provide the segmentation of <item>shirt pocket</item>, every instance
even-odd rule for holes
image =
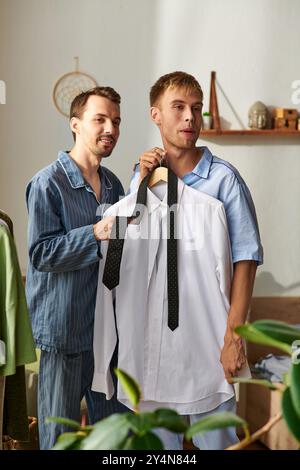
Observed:
[[[141,228],[140,224],[137,224],[132,223],[128,224],[125,236],[125,242],[126,244],[126,240],[136,240],[142,238],[141,235]]]

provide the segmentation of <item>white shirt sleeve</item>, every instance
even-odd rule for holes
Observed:
[[[103,271],[104,269],[108,245],[108,242],[102,242],[102,250],[103,258],[99,264],[99,274],[95,313],[94,330],[94,342],[93,346],[94,350],[94,374],[92,386],[93,390],[104,393],[109,400],[114,394],[114,387],[112,377],[110,371],[110,364],[117,342],[117,337],[115,321],[113,296],[115,292],[106,288],[102,282]]]
[[[214,214],[212,226],[212,232],[213,246],[216,262],[216,273],[219,281],[220,289],[224,296],[230,301],[230,294],[233,271],[232,257],[231,252],[231,247],[225,210],[223,204],[217,207]]]

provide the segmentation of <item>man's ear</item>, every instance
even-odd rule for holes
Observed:
[[[76,134],[79,134],[80,132],[80,126],[79,119],[76,117],[72,117],[70,120],[70,127],[72,132]]]
[[[150,108],[150,113],[152,121],[156,123],[159,126],[161,122],[160,109],[157,107],[154,106]]]

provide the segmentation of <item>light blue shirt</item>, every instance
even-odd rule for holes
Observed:
[[[79,168],[66,152],[60,152],[57,160],[34,176],[27,186],[26,197],[29,216],[28,238],[29,250],[29,263],[26,281],[26,293],[32,324],[34,336],[37,346],[47,351],[70,353],[77,353],[92,349],[94,316],[100,254],[100,243],[94,238],[93,225],[101,219],[100,205],[92,188],[84,179]],[[121,183],[113,173],[101,165],[98,170],[101,181],[101,204],[115,204],[124,193]]]
[[[244,260],[250,260],[257,261],[258,265],[263,264],[263,248],[261,242],[255,208],[250,192],[247,186],[237,170],[230,163],[212,155],[207,147],[200,147],[204,152],[200,160],[193,170],[185,175],[182,179],[185,184],[195,189],[203,192],[221,201],[224,205],[226,214],[231,245],[233,263]],[[138,184],[140,169],[138,163],[135,168],[135,172],[130,184],[129,193],[136,189]]]

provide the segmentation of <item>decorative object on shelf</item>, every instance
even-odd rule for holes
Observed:
[[[216,72],[212,70],[211,75],[210,93],[209,112],[212,117],[211,127],[212,129],[221,130],[221,127],[219,114],[217,97],[216,90]]]
[[[256,101],[250,108],[248,114],[248,126],[253,129],[264,129],[267,127],[268,117],[268,110],[266,106],[260,101]]]
[[[297,109],[277,108],[275,108],[273,112],[274,124],[274,128],[276,129],[287,130],[295,130],[298,128],[299,131],[299,125],[297,126],[298,113]]]
[[[267,137],[269,136],[282,138],[283,137],[300,137],[300,122],[298,122],[298,130],[294,127],[286,127],[282,129],[278,128],[273,129],[260,127],[253,127],[249,129],[242,128],[240,129],[221,129],[216,90],[216,72],[212,71],[211,73],[210,94],[209,113],[211,116],[212,120],[210,129],[201,128],[200,134],[200,138],[206,137],[210,138],[230,136],[254,136]],[[264,121],[262,117],[259,120],[257,114],[257,121],[259,121],[259,125],[263,125]],[[269,115],[267,110],[266,126],[268,123],[268,119]],[[288,113],[287,117],[291,117],[292,113]],[[260,104],[267,109],[263,103]]]
[[[59,112],[65,116],[69,117],[70,106],[74,98],[80,93],[87,90],[97,86],[97,82],[89,75],[78,70],[78,62],[79,58],[74,56],[75,64],[75,71],[65,74],[58,79],[54,87],[52,96],[54,104],[56,108]]]
[[[210,129],[211,129],[211,125],[212,117],[210,113],[208,112],[204,112],[202,115],[203,129],[207,130]]]

